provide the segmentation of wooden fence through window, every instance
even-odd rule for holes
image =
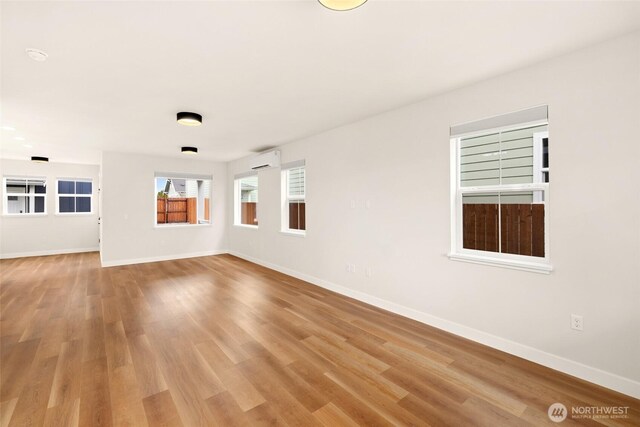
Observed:
[[[294,230],[306,230],[305,207],[305,202],[289,202],[289,229]]]
[[[157,224],[172,223],[184,223],[197,224],[197,198],[157,198]]]
[[[497,204],[463,204],[463,248],[495,252],[500,251],[498,241],[501,233],[501,252],[506,253],[543,257],[545,256],[545,245],[544,204],[502,204],[500,212],[500,234],[498,231],[499,221]]]
[[[257,214],[257,202],[241,202],[241,224],[252,225],[258,225]]]

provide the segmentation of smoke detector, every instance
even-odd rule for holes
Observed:
[[[27,51],[26,52],[29,57],[35,61],[40,62],[44,62],[48,57],[47,53],[38,49],[33,48],[29,48],[25,50]]]

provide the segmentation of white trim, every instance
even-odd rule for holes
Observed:
[[[244,228],[257,230],[259,227],[258,225],[242,224],[233,224],[234,227]]]
[[[490,133],[497,129],[504,130],[525,124],[536,123],[548,120],[548,105],[541,105],[535,107],[527,108],[507,113],[455,125],[450,127],[450,136],[457,137],[466,136],[481,133]]]
[[[299,237],[305,237],[306,235],[306,230],[294,230],[288,229],[286,230],[280,230],[279,232],[284,235]]]
[[[156,224],[152,227],[155,229],[179,228],[192,227],[209,227],[213,225],[210,223],[198,223],[194,224],[188,223],[163,223],[161,224]]]
[[[509,268],[518,270],[548,274],[553,270],[553,265],[541,262],[531,262],[512,259],[500,259],[494,256],[488,257],[488,256],[463,253],[450,253],[448,256],[450,260],[461,261],[492,266]],[[487,253],[482,251],[481,251],[476,252]]]
[[[152,257],[107,261],[101,260],[102,268],[109,267],[137,264],[145,263],[149,263],[174,260],[208,256],[217,255],[228,253],[226,250],[215,250],[211,251],[206,251],[189,253],[168,255]]]
[[[229,254],[324,288],[386,310],[490,347],[576,377],[619,392],[640,399],[640,382],[636,381],[556,355],[464,325],[401,305],[312,276],[230,250]]]
[[[16,253],[0,254],[0,259],[9,259],[27,257],[45,256],[77,253],[94,252],[98,252],[100,247],[91,247],[89,248],[60,249],[37,251],[22,252]]]

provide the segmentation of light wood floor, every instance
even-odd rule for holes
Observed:
[[[169,426],[288,425],[292,426],[411,425],[551,425],[546,412],[551,403],[560,402],[567,406],[629,406],[629,419],[615,421],[620,424],[640,425],[640,401],[622,395],[372,307],[231,256],[220,256],[101,269],[97,253],[6,260],[1,262],[1,375],[0,425]],[[575,425],[576,421],[567,419],[562,425]]]

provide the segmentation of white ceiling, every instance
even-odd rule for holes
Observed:
[[[206,2],[2,2],[1,55],[1,125],[16,129],[2,131],[2,157],[19,158],[43,154],[52,160],[98,163],[101,149],[178,156],[181,144],[198,146],[202,158],[218,160],[235,159],[261,147],[282,144],[586,46],[640,29],[640,2],[511,2],[399,1],[369,0],[364,6],[349,12],[331,12],[312,0],[288,1],[230,1]],[[195,129],[176,125],[175,114],[183,109],[204,115],[204,125]],[[50,58],[41,64],[28,58],[24,49],[34,47],[46,51]]]

